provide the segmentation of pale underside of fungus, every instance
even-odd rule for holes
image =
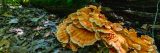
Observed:
[[[158,52],[156,50],[156,46],[153,44],[154,40],[150,37],[147,35],[142,35],[141,37],[137,37],[137,32],[133,29],[129,29],[123,28],[121,24],[119,23],[113,23],[108,20],[107,19],[104,15],[100,13],[101,9],[101,6],[97,7],[92,5],[89,6],[85,7],[78,10],[76,11],[78,12],[71,13],[67,18],[63,20],[63,22],[58,25],[57,28],[56,37],[60,43],[61,41],[61,43],[66,46],[63,47],[67,47],[69,48],[73,50],[71,51],[77,51],[79,47],[80,47],[84,48],[82,47],[89,46],[97,43],[94,43],[98,41],[98,40],[102,42],[106,45],[106,47],[110,48],[114,48],[115,51],[111,51],[109,52],[120,53],[147,53],[149,52],[154,53]]]

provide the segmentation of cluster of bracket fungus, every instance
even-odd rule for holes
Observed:
[[[121,24],[119,23],[113,23],[106,19],[106,17],[102,14],[100,13],[101,9],[100,5],[99,7],[98,7],[91,5],[90,6],[82,8],[71,14],[65,19],[64,19],[62,23],[59,24],[59,26],[57,26],[56,38],[57,38],[59,42],[61,42],[64,47],[67,47],[73,50],[73,51],[77,51],[79,47],[83,47],[95,44],[98,40],[103,42],[106,46],[106,47],[110,48],[114,48],[115,51],[111,51],[109,52],[122,53],[148,53],[146,52],[156,53],[156,46],[153,44],[154,40],[150,37],[147,35],[142,35],[141,37],[137,37],[137,34],[135,30],[133,29],[129,29],[123,28]]]

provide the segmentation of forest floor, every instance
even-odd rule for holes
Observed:
[[[0,53],[32,53],[39,53],[37,52],[43,53],[47,53],[51,52],[53,53],[57,51],[58,53],[58,49],[62,49],[59,42],[58,42],[54,36],[54,33],[56,29],[56,24],[58,23],[59,19],[54,14],[50,14],[43,10],[35,8],[12,8],[10,9],[1,15],[0,16],[0,43]]]

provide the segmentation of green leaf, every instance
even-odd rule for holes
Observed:
[[[14,18],[10,20],[9,23],[18,23],[19,20],[16,18]]]
[[[7,48],[9,48],[10,44],[10,42],[8,40],[4,39],[0,41],[0,47]]]
[[[12,15],[7,12],[6,11],[3,15],[2,13],[2,16],[9,17],[13,17],[13,15]]]
[[[0,28],[0,36],[1,36],[5,34],[6,28]]]
[[[33,22],[37,22],[40,18],[31,18],[30,20]]]

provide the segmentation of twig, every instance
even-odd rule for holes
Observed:
[[[154,27],[155,26],[157,19],[159,8],[159,6],[160,0],[159,0],[157,4],[157,8],[156,12],[153,23],[153,27]],[[154,30],[156,29],[153,28],[152,31],[152,36],[154,39]]]

